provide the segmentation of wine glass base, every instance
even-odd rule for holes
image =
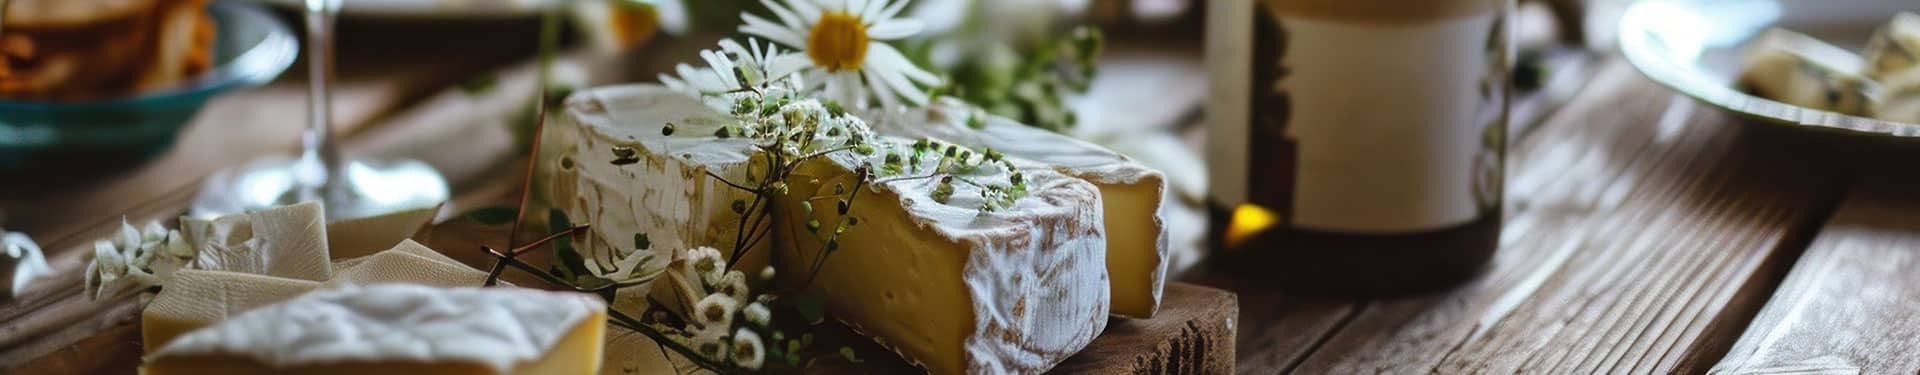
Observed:
[[[202,218],[256,211],[272,207],[317,200],[325,203],[325,213],[329,221],[367,217],[441,204],[449,198],[449,188],[443,177],[429,165],[415,160],[403,160],[379,162],[356,160],[340,166],[339,180],[327,185],[325,169],[316,160],[287,157],[258,159],[240,168],[224,170],[209,177],[194,200],[189,215]]]

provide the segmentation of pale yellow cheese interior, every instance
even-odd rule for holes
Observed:
[[[1109,272],[1113,314],[1138,318],[1150,318],[1157,312],[1166,267],[1161,222],[1158,212],[1162,198],[1160,177],[1156,174],[1132,184],[1095,184],[1101,192],[1104,212],[1104,227],[1107,238],[1107,262]]]
[[[317,288],[320,282],[231,272],[196,270],[178,270],[171,285],[164,288],[141,314],[144,349],[150,352],[184,333],[222,321],[230,317],[255,308],[279,302]]]
[[[142,370],[145,375],[173,375],[281,374],[292,375],[449,375],[494,374],[494,370],[478,363],[450,362],[423,362],[404,360],[330,363],[305,365],[286,368],[274,368],[247,357],[231,355],[162,356]],[[602,340],[605,335],[606,317],[604,310],[597,310],[572,329],[547,352],[536,360],[517,365],[509,375],[575,375],[594,374],[599,369],[602,356]]]
[[[962,276],[969,251],[961,245],[919,227],[901,207],[901,197],[893,192],[864,190],[854,199],[850,213],[861,222],[839,239],[840,247],[828,259],[810,288],[826,297],[831,315],[872,337],[886,338],[888,348],[938,374],[958,374],[967,370],[962,346],[975,324],[974,308]],[[778,245],[775,260],[785,283],[800,286],[824,246],[804,225],[809,220],[818,220],[827,233],[840,219],[831,201],[816,202],[813,216],[794,209],[802,196],[831,195],[835,182],[854,187],[852,174],[829,163],[808,163],[793,174],[791,192],[777,208],[786,220],[778,220],[774,229]]]

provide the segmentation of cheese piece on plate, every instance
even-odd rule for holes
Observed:
[[[401,283],[443,287],[471,287],[484,285],[488,273],[455,261],[411,240],[404,240],[392,250],[380,252],[352,264],[349,268],[344,268],[324,285],[328,287],[351,285],[366,286],[380,284]]]
[[[1910,69],[1885,81],[1882,86],[1881,97],[1874,103],[1874,117],[1885,120],[1920,124],[1920,69]]]
[[[1166,278],[1170,243],[1163,212],[1166,182],[1162,173],[1106,148],[1064,135],[1024,125],[1001,116],[985,116],[975,122],[974,107],[954,99],[935,102],[922,109],[903,112],[874,111],[867,116],[878,133],[913,138],[932,138],[976,148],[989,148],[1013,157],[1039,162],[1059,172],[1091,182],[1100,189],[1107,240],[1107,265],[1111,278],[1112,312],[1117,315],[1150,319],[1157,310]]]
[[[315,289],[321,284],[313,281],[232,272],[186,269],[177,272],[169,285],[162,289],[141,313],[141,328],[145,350],[150,352],[183,333],[213,324],[252,309],[286,300]]]
[[[1738,79],[1738,85],[1744,91],[1765,98],[1796,106],[1856,115],[1867,112],[1869,80],[1855,72],[1865,64],[1861,58],[1847,51],[1803,34],[1781,29],[1773,29],[1766,32],[1748,55]]]
[[[1895,15],[1889,23],[1881,28],[1869,42],[1864,53],[1867,62],[1866,73],[1869,77],[1885,80],[1920,65],[1920,15],[1912,12],[1902,12]]]
[[[316,291],[278,304],[258,308],[209,327],[190,332],[148,354],[142,372],[149,375],[291,374],[417,375],[434,374],[591,374],[599,371],[606,316],[604,305],[594,296],[568,292],[553,292],[507,287],[483,288],[444,288],[397,284],[360,288]]]
[[[817,233],[833,232],[843,218],[836,209],[815,209],[810,216],[799,202],[815,196],[833,196],[836,185],[857,191],[846,213],[859,221],[846,229],[808,287],[825,299],[831,315],[932,373],[1039,373],[1081,350],[1106,327],[1110,305],[1098,189],[1093,184],[1044,169],[1022,170],[1029,194],[1008,206],[985,212],[979,187],[956,182],[944,203],[935,197],[941,178],[912,178],[913,172],[856,190],[857,165],[877,165],[885,150],[866,157],[843,151],[804,163],[789,176],[790,191],[776,207],[776,264],[789,286],[802,283],[815,260],[828,249]],[[964,177],[977,181],[1009,181],[1011,174],[995,165],[981,174]],[[928,172],[942,160],[930,156],[920,161]],[[808,223],[818,221],[822,232],[812,232]]]
[[[593,259],[616,259],[633,250],[635,234],[647,234],[653,249],[682,249],[704,246],[731,250],[737,241],[744,215],[731,210],[734,201],[752,202],[754,193],[733,187],[713,176],[746,184],[758,153],[748,140],[715,137],[717,128],[734,120],[732,116],[713,111],[698,100],[658,85],[623,85],[598,88],[577,92],[566,100],[566,126],[575,134],[576,143],[562,156],[554,190],[554,204],[564,210],[572,221],[591,225],[581,253]],[[754,271],[765,265],[770,241],[762,241],[734,268]],[[656,257],[662,265],[670,256]],[[664,130],[672,123],[671,136]]]
[[[181,218],[181,231],[190,244],[195,244],[197,254],[190,268],[248,273],[316,281],[323,281],[332,277],[328,243],[325,231],[326,223],[321,205],[314,201],[298,204],[272,208],[252,213],[229,215],[210,220]]]

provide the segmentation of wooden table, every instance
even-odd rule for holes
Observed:
[[[1229,279],[1202,273],[1187,278],[1240,293],[1236,368],[1243,373],[1650,373],[1724,371],[1730,373],[1915,373],[1920,364],[1920,224],[1920,178],[1900,178],[1910,169],[1898,160],[1915,149],[1768,128],[1698,105],[1639,76],[1617,58],[1601,59],[1589,84],[1516,140],[1511,153],[1506,231],[1496,261],[1480,279],[1448,292],[1390,300],[1315,299],[1241,287]],[[253,157],[290,152],[296,143],[303,88],[297,69],[286,80],[249,93],[221,98],[206,110],[173,150],[139,168],[57,186],[0,185],[0,207],[12,216],[6,228],[29,232],[43,243],[55,268],[77,274],[92,240],[108,233],[122,216],[136,222],[179,215],[205,174]],[[344,61],[337,125],[353,153],[422,157],[454,177],[457,207],[471,208],[510,196],[518,186],[518,157],[497,147],[473,147],[473,138],[498,142],[497,123],[474,123],[443,108],[492,108],[447,88],[476,75],[509,67],[523,50],[502,50],[489,58]],[[67,348],[133,316],[128,304],[98,304],[79,299],[77,277],[41,286],[0,304],[0,370]],[[503,73],[503,87],[528,87],[524,65]]]

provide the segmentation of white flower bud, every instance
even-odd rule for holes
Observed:
[[[742,309],[742,316],[750,323],[757,326],[764,327],[769,326],[771,315],[770,309],[763,303],[755,302]]]
[[[776,276],[776,272],[774,266],[765,266],[759,273],[759,277],[761,281],[765,282],[769,282],[773,281],[774,277]]]

